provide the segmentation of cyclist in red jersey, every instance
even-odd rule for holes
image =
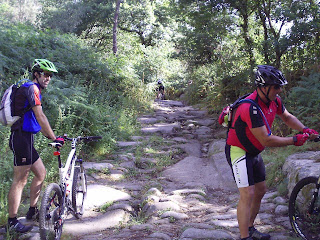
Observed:
[[[37,213],[36,205],[40,194],[42,184],[45,178],[46,170],[42,161],[34,147],[34,134],[40,131],[48,138],[57,142],[63,144],[63,138],[56,138],[56,137],[42,109],[41,100],[41,91],[47,87],[53,74],[57,72],[53,63],[45,59],[36,59],[32,68],[32,73],[33,81],[28,81],[19,88],[15,95],[14,112],[18,115],[23,115],[11,128],[11,132],[9,145],[13,152],[14,156],[14,162],[13,181],[8,196],[8,209],[9,213],[7,230],[22,233],[30,231],[32,227],[21,223],[17,218],[17,214],[21,199],[22,191],[27,181],[28,176],[31,170],[34,174],[30,189],[30,207],[26,217],[28,219],[33,219]]]
[[[258,65],[256,73],[256,78],[255,83],[257,87],[255,91],[245,99],[252,99],[256,104],[246,102],[242,103],[235,110],[234,116],[228,133],[226,145],[226,157],[233,173],[234,178],[238,187],[240,195],[237,211],[237,216],[241,238],[243,240],[261,239],[264,240],[270,239],[271,235],[259,232],[254,226],[254,222],[260,208],[261,201],[267,190],[265,180],[265,167],[260,153],[267,147],[278,147],[290,145],[301,146],[309,139],[313,139],[318,136],[318,132],[303,125],[297,118],[287,111],[278,95],[282,91],[282,87],[287,84],[287,80],[279,70],[271,66],[265,65]],[[267,127],[271,127],[276,115],[278,115],[286,125],[301,132],[293,137],[281,137],[273,135],[268,131]]]

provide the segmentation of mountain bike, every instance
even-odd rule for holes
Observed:
[[[295,186],[290,196],[289,203],[289,217],[291,225],[296,234],[301,238],[305,240],[320,240],[320,198],[319,194],[320,182],[320,177],[310,176],[300,180]],[[320,141],[318,136],[314,141],[316,142]]]
[[[76,149],[78,143],[82,141],[84,143],[101,139],[101,136],[94,136],[70,138],[65,135],[63,137],[65,141],[71,141],[71,148],[64,166],[63,165],[60,154],[60,148],[63,146],[59,143],[50,143],[48,144],[57,150],[54,153],[58,160],[59,174],[59,183],[51,183],[45,190],[43,195],[39,212],[39,227],[41,240],[46,240],[53,239],[58,240],[61,238],[63,223],[70,212],[78,219],[83,215],[84,209],[84,203],[87,192],[87,181],[82,159],[78,159]]]

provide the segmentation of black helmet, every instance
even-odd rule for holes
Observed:
[[[157,83],[160,84],[162,84],[162,80],[160,78]]]
[[[272,66],[266,65],[258,65],[257,69],[256,74],[255,84],[258,86],[274,85],[278,85],[282,86],[287,84],[288,83],[281,71]]]

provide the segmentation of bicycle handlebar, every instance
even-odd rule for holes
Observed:
[[[102,136],[89,136],[87,137],[80,137],[80,140],[87,142],[94,141],[98,141],[96,140],[102,139]]]
[[[78,141],[86,141],[84,142],[96,141],[103,138],[101,137],[103,136],[89,136],[85,137],[79,136],[75,138],[71,138],[67,137],[66,133],[63,137],[65,140],[72,141],[75,139]]]
[[[65,140],[70,141],[83,141],[85,142],[96,141],[103,138],[101,137],[103,136],[89,136],[85,137],[79,136],[75,138],[71,138],[67,137],[67,135],[65,134],[61,137]],[[63,146],[59,143],[53,142],[54,143],[49,143],[48,145],[53,147],[56,148],[62,147]]]

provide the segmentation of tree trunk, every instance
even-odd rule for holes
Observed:
[[[241,17],[243,22],[240,26],[242,29],[242,35],[246,44],[246,50],[249,58],[249,62],[250,70],[251,74],[250,79],[253,79],[254,77],[253,69],[255,68],[256,62],[253,51],[253,41],[249,33],[249,17],[253,12],[252,7],[252,3],[247,1],[241,1],[243,0],[239,1],[238,2],[237,9],[238,9],[240,17]]]
[[[263,53],[265,61],[265,64],[270,65],[269,54],[269,49],[268,38],[269,38],[267,25],[266,24],[266,16],[264,14],[263,9],[261,5],[262,3],[259,1],[256,2],[256,7],[258,10],[258,14],[260,18],[262,26],[263,26],[264,34],[263,49]]]
[[[118,20],[120,5],[122,1],[123,0],[117,0],[116,4],[116,8],[114,17],[113,34],[113,52],[115,56],[117,53],[117,32]]]

